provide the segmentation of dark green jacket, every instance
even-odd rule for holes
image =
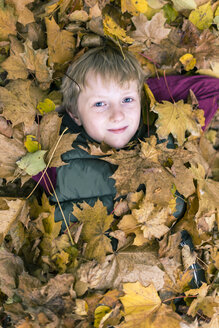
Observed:
[[[61,159],[68,164],[57,168],[56,192],[67,222],[77,220],[72,214],[74,204],[85,201],[92,207],[99,198],[107,208],[109,213],[113,210],[114,206],[116,191],[115,186],[115,182],[111,177],[117,168],[118,167],[102,160],[97,156],[90,155],[90,154],[78,147],[81,145],[87,148],[87,141],[93,141],[86,133],[84,129],[76,124],[66,112],[63,117],[61,130],[68,127],[70,133],[79,133],[79,135],[73,143],[73,149],[63,154]],[[141,139],[146,136],[146,128],[143,124],[132,139],[133,140]],[[56,198],[52,195],[51,201],[56,204],[55,219],[57,221],[64,220],[57,204]],[[180,204],[180,211],[176,212],[178,218],[181,215],[183,203],[178,197]],[[62,227],[65,231],[64,221]],[[171,142],[168,146],[172,149]]]

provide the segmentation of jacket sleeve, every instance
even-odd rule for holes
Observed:
[[[156,78],[148,78],[147,82],[157,101],[161,102],[163,100],[172,101],[172,97],[176,101],[183,100],[187,99],[190,89],[193,91],[199,103],[199,108],[204,110],[205,118],[205,125],[204,129],[206,128],[215,114],[218,108],[219,98],[219,78],[210,77],[205,75],[185,76],[179,75],[173,76],[166,76],[166,81],[164,77]]]

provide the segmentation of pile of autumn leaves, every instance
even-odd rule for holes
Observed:
[[[116,181],[118,195],[128,195],[125,199],[115,205],[114,215],[108,215],[106,209],[99,200],[93,208],[84,202],[80,207],[74,207],[73,214],[80,220],[60,235],[61,222],[54,223],[54,207],[49,204],[48,198],[43,194],[41,206],[33,195],[29,200],[15,199],[1,199],[1,215],[0,283],[2,311],[9,315],[16,327],[90,327],[91,323],[96,327],[156,327],[199,327],[198,322],[205,328],[216,327],[218,320],[217,314],[218,298],[216,291],[219,262],[216,234],[218,222],[218,201],[219,183],[211,178],[218,175],[214,162],[217,158],[217,153],[200,129],[203,122],[203,111],[193,109],[191,105],[180,102],[158,104],[150,93],[151,101],[151,110],[158,113],[157,132],[160,137],[167,137],[170,132],[174,135],[178,146],[175,150],[166,148],[166,143],[157,144],[157,139],[153,136],[126,150],[103,152],[98,144],[89,144],[89,152],[99,156],[103,155],[104,159],[119,166],[113,177]],[[18,170],[25,182],[29,176],[29,170],[35,170],[37,166],[37,154],[41,151],[45,152],[45,165],[61,165],[60,155],[63,151],[63,146],[69,147],[76,136],[71,134],[71,142],[67,145],[69,134],[59,136],[60,119],[55,111],[43,115],[38,129],[41,150],[33,150],[37,140],[25,140],[26,148],[30,148],[32,152],[25,150],[23,142],[24,138],[22,125],[18,125],[13,128],[13,140],[0,134],[0,140],[7,147],[8,165],[6,160],[2,167]],[[206,282],[198,289],[191,289],[190,282],[193,276],[191,266],[195,263],[200,263],[206,273]],[[177,224],[174,215],[177,189],[185,199],[187,210],[183,218]],[[180,249],[181,231],[185,229],[191,234],[196,250],[191,252],[187,245]],[[173,299],[182,298],[186,301],[181,317],[176,313]],[[23,168],[19,168],[21,159],[31,154],[36,156],[34,161],[27,162]],[[107,232],[111,229],[110,236],[118,239],[118,249],[114,252]],[[147,193],[135,192],[140,184],[146,184]],[[180,130],[176,125],[185,121],[185,127]],[[185,139],[186,126],[191,134]],[[169,119],[169,126],[164,122]],[[21,157],[18,162],[16,156]]]
[[[219,202],[218,155],[212,145],[216,134],[211,130],[203,134],[201,128],[204,124],[203,111],[192,108],[197,103],[193,94],[191,103],[157,103],[147,86],[144,85],[151,111],[157,114],[156,125],[158,137],[165,140],[170,132],[174,137],[177,147],[169,150],[165,143],[157,144],[157,139],[152,136],[126,150],[104,152],[101,145],[89,144],[89,152],[119,166],[114,175],[118,196],[127,195],[122,202],[115,204],[114,213],[110,215],[99,200],[93,208],[84,203],[73,211],[79,222],[67,227],[65,233],[60,234],[61,223],[54,223],[54,207],[50,205],[47,196],[43,194],[40,205],[33,193],[28,199],[0,199],[0,322],[6,322],[6,315],[10,315],[12,327],[26,328],[45,327],[114,327],[175,328],[215,328],[219,326],[217,312],[218,304],[217,285],[219,262],[217,235]],[[110,5],[108,1],[87,0],[83,3],[70,0],[58,0],[51,3],[29,0],[0,0],[0,50],[1,72],[7,72],[8,83],[0,89],[1,106],[0,129],[0,177],[9,182],[19,178],[24,183],[37,173],[43,171],[45,179],[47,168],[63,165],[60,155],[71,148],[76,135],[65,134],[59,135],[61,121],[54,109],[60,102],[60,93],[50,89],[51,83],[57,88],[64,72],[76,49],[101,44],[102,36],[107,37],[119,45],[123,44],[138,58],[147,74],[181,71],[182,67],[188,72],[195,67],[201,72],[218,77],[218,3],[198,0],[171,1],[124,1]],[[192,289],[190,284],[193,274],[190,266],[198,262],[206,272],[206,282],[198,289]],[[187,208],[184,216],[178,223],[173,215],[177,197],[183,197]],[[193,252],[186,246],[179,248],[182,230],[188,230],[196,247]],[[177,315],[174,303],[177,297],[185,301]],[[111,236],[118,240],[117,251],[113,251],[110,240]],[[136,191],[140,184],[144,184],[147,190],[146,194]],[[37,113],[38,122],[34,121]],[[176,189],[181,195],[176,196]]]

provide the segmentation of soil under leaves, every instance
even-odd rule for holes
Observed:
[[[160,139],[173,135],[176,149],[166,149],[166,142],[159,144],[154,136],[149,137],[137,144],[130,145],[130,149],[117,151],[110,149],[105,145],[89,144],[89,151],[118,166],[114,176],[118,193],[123,200],[115,204],[114,212],[109,215],[100,200],[92,207],[85,203],[73,211],[79,221],[65,229],[65,233],[61,234],[61,222],[54,222],[54,208],[39,187],[35,190],[31,176],[50,167],[63,165],[60,155],[70,149],[77,135],[59,134],[61,119],[55,110],[61,103],[60,84],[68,65],[90,47],[95,47],[109,41],[127,49],[135,55],[148,77],[175,73],[190,75],[198,73],[219,77],[219,1],[193,0],[177,1],[153,0],[112,0],[57,0],[48,2],[41,0],[0,0],[0,175],[1,181],[0,196],[0,326],[24,328],[52,327],[75,328],[135,327],[144,328],[219,328],[218,308],[219,300],[217,291],[219,266],[218,239],[219,180],[218,165],[218,121],[216,116],[208,129],[203,132],[204,119],[202,109],[197,109],[197,101],[194,94],[188,102],[158,103],[145,84],[145,93],[150,109],[148,114],[146,103],[143,115],[155,124]],[[177,197],[181,198],[186,205],[184,216],[179,221],[174,218]],[[148,192],[138,191],[139,185],[144,185]],[[182,244],[182,230],[187,239]]]

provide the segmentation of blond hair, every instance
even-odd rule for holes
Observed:
[[[86,86],[86,77],[89,71],[99,75],[106,81],[113,80],[121,85],[126,82],[133,81],[137,81],[139,93],[141,92],[145,76],[145,75],[138,62],[132,54],[127,51],[123,51],[123,54],[120,49],[110,46],[103,46],[89,50],[70,65],[63,80],[61,89],[63,94],[63,102],[62,107],[68,112],[75,114],[77,113],[77,107],[78,97],[82,88]]]

